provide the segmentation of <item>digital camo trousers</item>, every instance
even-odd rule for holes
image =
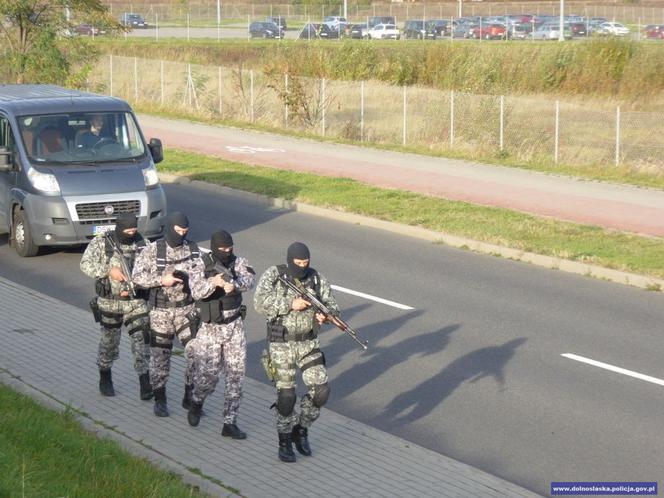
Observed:
[[[173,343],[176,333],[181,343],[185,343],[184,353],[188,363],[190,354],[196,351],[198,339],[190,339],[190,332],[187,314],[194,309],[194,304],[178,308],[157,308],[150,311],[150,331],[151,343],[150,352],[151,356],[150,367],[150,379],[153,389],[164,387],[168,381]]]
[[[192,398],[194,402],[203,402],[215,389],[223,368],[225,381],[224,390],[224,423],[235,424],[242,395],[242,390],[245,377],[247,348],[243,320],[239,318],[227,325],[202,323],[197,335],[197,348],[189,357],[188,369],[193,386]]]
[[[143,331],[149,329],[149,321],[146,303],[142,300],[119,300],[98,298],[97,302],[102,314],[101,337],[98,350],[97,363],[100,370],[107,370],[112,368],[113,363],[119,356],[119,346],[121,338],[121,329],[123,322],[130,336],[132,354],[134,359],[134,369],[140,375],[147,373],[149,369],[150,351],[149,347],[145,342]]]
[[[318,338],[312,340],[289,342],[269,342],[269,353],[271,362],[276,369],[277,380],[276,385],[277,390],[281,389],[296,388],[296,368],[300,368],[312,359],[312,350],[321,348]],[[282,416],[276,409],[277,422],[276,420],[277,431],[281,433],[291,432],[294,425],[298,424],[306,428],[310,427],[320,414],[320,408],[315,406],[312,401],[315,391],[315,387],[327,383],[328,379],[326,368],[323,364],[313,366],[302,371],[302,379],[308,390],[307,394],[302,397],[298,413],[296,409],[288,416]]]

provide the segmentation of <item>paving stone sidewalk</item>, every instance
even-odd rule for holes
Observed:
[[[79,417],[85,426],[98,428],[100,433],[118,441],[129,450],[170,469],[177,469],[186,480],[217,496],[271,497],[275,496],[406,497],[528,497],[536,495],[522,488],[439,454],[326,409],[310,434],[314,457],[299,457],[296,464],[280,463],[276,455],[277,444],[273,417],[268,408],[274,400],[273,390],[267,385],[247,378],[238,424],[249,434],[246,441],[235,441],[220,437],[223,386],[206,402],[204,415],[198,428],[190,427],[180,403],[183,393],[184,357],[174,355],[168,391],[171,418],[157,419],[152,413],[152,403],[138,400],[138,381],[133,369],[127,336],[123,335],[120,358],[113,369],[116,398],[104,398],[98,394],[98,376],[95,362],[99,336],[97,327],[89,313],[0,277],[0,335],[3,345],[0,349],[0,381],[52,404],[69,405],[83,414]]]

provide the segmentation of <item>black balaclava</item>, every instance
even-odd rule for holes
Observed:
[[[309,264],[305,267],[300,267],[293,262],[294,259],[302,259],[300,260],[310,259],[310,253],[308,247],[304,244],[300,242],[294,242],[288,247],[287,254],[287,264],[290,275],[295,278],[301,280],[307,276],[309,269]]]
[[[128,245],[133,243],[136,239],[136,234],[132,235],[125,234],[124,230],[128,229],[137,228],[137,217],[132,213],[122,213],[117,217],[115,225],[115,234],[116,238],[121,244]]]
[[[234,255],[232,250],[227,252],[219,250],[219,247],[227,248],[233,246],[233,239],[230,233],[224,230],[218,230],[212,234],[211,238],[210,247],[212,253],[216,260],[226,266],[230,264],[234,259]]]
[[[176,225],[182,228],[188,228],[189,224],[188,217],[181,212],[177,211],[168,215],[164,231],[165,238],[169,246],[173,248],[180,247],[183,243],[185,237],[177,233],[174,228]]]

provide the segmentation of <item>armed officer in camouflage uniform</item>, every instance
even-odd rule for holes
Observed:
[[[314,311],[309,302],[301,298],[279,280],[280,276],[300,286],[310,289],[330,310],[334,315],[338,315],[339,310],[327,279],[309,266],[310,254],[306,245],[296,241],[287,249],[287,265],[271,266],[260,278],[254,297],[255,310],[267,317],[269,362],[275,374],[277,393],[276,407],[279,442],[279,459],[285,462],[296,461],[292,446],[293,441],[299,453],[307,456],[312,455],[308,440],[308,429],[320,415],[320,409],[326,402],[330,394],[324,356],[317,335],[326,316]],[[295,411],[296,397],[295,383],[296,367],[301,370],[302,378],[308,390],[301,400],[299,414]]]
[[[210,244],[211,252],[203,256],[206,278],[222,274],[224,281],[223,288],[217,288],[214,293],[196,303],[200,313],[201,325],[196,338],[200,342],[197,352],[201,354],[192,357],[192,371],[187,373],[193,384],[185,385],[185,400],[183,404],[189,408],[188,421],[193,427],[198,425],[204,400],[215,390],[222,367],[225,373],[224,404],[224,422],[221,435],[235,439],[246,439],[246,433],[240,430],[236,424],[246,368],[246,342],[244,326],[246,307],[242,303],[242,293],[252,289],[255,282],[255,272],[246,259],[233,254],[233,237],[226,231],[220,230],[212,234]]]
[[[134,283],[150,290],[148,302],[150,307],[150,342],[151,350],[150,379],[153,387],[155,401],[154,412],[157,417],[168,417],[166,386],[170,370],[170,361],[175,335],[185,348],[185,356],[188,362],[197,346],[196,336],[198,314],[193,300],[204,298],[213,292],[217,286],[223,286],[223,281],[220,276],[208,278],[204,276],[204,265],[197,245],[185,238],[190,223],[184,213],[174,212],[168,216],[164,230],[164,238],[150,244],[143,250],[136,260],[133,273]]]
[[[99,346],[97,363],[100,374],[99,390],[103,396],[115,396],[111,372],[113,361],[118,358],[122,324],[124,323],[130,337],[135,369],[139,376],[141,400],[150,400],[153,395],[149,379],[149,319],[147,305],[139,290],[134,296],[128,281],[128,277],[123,270],[120,258],[124,258],[127,271],[131,272],[137,253],[145,247],[145,241],[137,232],[137,219],[134,214],[124,213],[117,217],[115,232],[97,235],[87,247],[80,263],[80,268],[87,276],[96,279],[97,298],[90,303],[96,320],[101,324],[101,340]]]

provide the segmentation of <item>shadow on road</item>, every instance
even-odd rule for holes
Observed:
[[[405,425],[426,416],[432,411],[465,382],[475,383],[487,377],[493,377],[500,385],[505,383],[504,369],[520,346],[526,342],[527,338],[517,338],[499,346],[481,348],[453,361],[439,373],[409,391],[397,395],[386,407],[381,416],[391,418],[394,425]]]

